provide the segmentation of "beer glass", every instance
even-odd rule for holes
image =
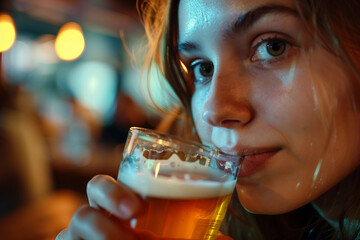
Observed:
[[[226,212],[236,181],[240,165],[240,157],[221,153],[217,149],[213,148],[147,129],[133,127],[130,130],[124,150],[119,172],[118,180],[147,201],[146,213],[132,220],[132,228],[141,231],[147,231],[161,239],[214,239],[219,229]]]

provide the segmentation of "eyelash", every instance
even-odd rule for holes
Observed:
[[[253,44],[250,48],[250,58],[249,56],[250,61],[263,67],[268,67],[272,64],[275,64],[289,57],[293,54],[296,49],[296,45],[290,41],[287,37],[283,36],[277,36],[280,34],[264,34],[259,37],[255,40],[256,44]],[[212,76],[205,76],[200,73],[201,70],[200,67],[204,67],[212,66],[212,75],[213,73],[214,67],[211,61],[209,61],[202,59],[197,59],[190,63],[188,70],[192,80],[192,84],[202,84],[204,85],[211,81]],[[283,44],[285,48],[279,56],[273,56],[268,52],[266,48],[268,44],[277,42]],[[269,55],[267,59],[256,56],[264,53]],[[259,52],[259,50],[262,46],[263,53]],[[199,76],[195,75],[199,74]]]

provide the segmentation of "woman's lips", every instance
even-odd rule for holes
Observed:
[[[243,157],[238,177],[245,177],[249,176],[253,174],[262,168],[268,160],[278,152],[282,149],[278,148],[275,148],[277,149],[268,149],[258,150],[252,151],[252,153],[249,152],[244,154]]]

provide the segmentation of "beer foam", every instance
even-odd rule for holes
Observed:
[[[209,167],[203,166],[197,163],[188,163],[181,161],[177,155],[173,154],[169,160],[146,160],[147,164],[142,158],[140,161],[148,165],[150,161],[151,168],[140,167],[137,172],[128,167],[122,167],[119,173],[118,180],[129,187],[134,191],[142,196],[146,196],[166,198],[186,199],[205,198],[210,198],[223,196],[231,194],[233,192],[236,182],[231,176],[228,176],[220,170]],[[185,173],[181,178],[174,176],[164,176],[172,171]],[[204,176],[205,172],[209,179],[197,179],[191,178],[192,174]],[[223,181],[214,181],[209,178],[219,179],[221,177]]]

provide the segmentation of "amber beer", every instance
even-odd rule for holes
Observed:
[[[145,213],[130,222],[134,229],[147,232],[154,235],[159,239],[175,240],[184,239],[215,239],[226,212],[233,191],[235,187],[237,174],[240,166],[239,156],[231,156],[224,154],[213,148],[149,130],[138,128],[131,128],[124,150],[119,172],[118,179],[121,183],[127,186],[147,201],[147,207]]]
[[[224,217],[236,182],[230,178],[223,178],[224,174],[219,170],[198,165],[190,171],[185,167],[169,163],[174,167],[162,166],[156,174],[151,171],[146,171],[135,174],[134,173],[125,171],[119,174],[119,180],[137,193],[145,198],[148,204],[146,213],[133,221],[133,227],[139,230],[148,231],[163,239],[214,239],[219,229]]]

